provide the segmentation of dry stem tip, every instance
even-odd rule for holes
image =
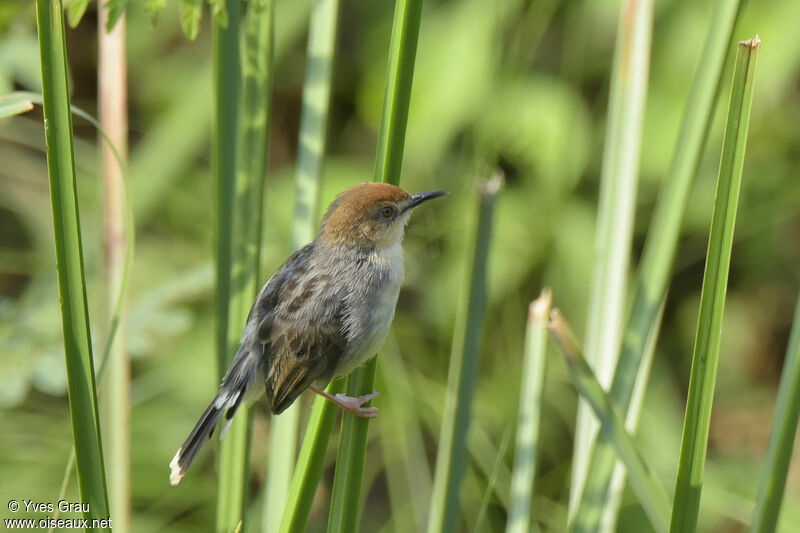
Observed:
[[[496,168],[490,179],[480,185],[480,193],[484,196],[494,196],[502,189],[505,183],[505,175],[501,168]]]
[[[539,297],[530,303],[529,307],[528,322],[537,321],[546,321],[551,307],[552,297],[552,293],[550,287],[544,287]]]
[[[760,46],[761,42],[758,33],[754,38],[742,41],[741,40],[738,44],[741,46],[747,46],[751,48],[752,49],[754,49]]]

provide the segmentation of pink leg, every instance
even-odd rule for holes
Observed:
[[[378,396],[379,392],[373,392],[367,395],[356,397],[352,397],[339,393],[334,396],[324,391],[319,389],[312,385],[309,388],[316,393],[341,407],[343,409],[360,418],[376,418],[378,411],[378,407],[361,407],[366,403]]]

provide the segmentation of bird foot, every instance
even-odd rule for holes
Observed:
[[[334,395],[335,403],[347,411],[360,418],[376,418],[378,411],[378,407],[363,407],[363,405],[378,396],[379,392],[373,392],[369,394],[357,397],[351,397],[341,393]]]
[[[363,405],[378,396],[379,392],[373,392],[364,396],[352,397],[339,393],[334,396],[312,385],[308,388],[314,392],[339,406],[345,410],[360,418],[376,418],[378,411],[378,407],[363,407]]]

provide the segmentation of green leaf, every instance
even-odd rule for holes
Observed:
[[[211,8],[212,15],[216,22],[223,27],[228,26],[228,11],[226,5],[225,0],[208,0],[208,3]],[[269,1],[270,0],[264,0],[254,7],[261,8],[266,7]]]
[[[22,114],[33,109],[33,101],[24,95],[11,94],[0,96],[0,119]]]
[[[159,14],[166,6],[169,0],[144,0],[144,6],[145,12],[150,15],[151,23],[155,24]]]
[[[105,31],[108,32],[112,31],[121,17],[126,11],[129,0],[109,0],[103,8],[108,10],[108,19],[106,23]]]
[[[199,31],[199,24],[202,17],[202,0],[180,0],[179,6],[181,27],[184,33],[190,40],[194,40],[196,38]]]
[[[691,533],[696,530],[705,464],[708,437],[722,331],[722,324],[734,231],[753,93],[754,74],[760,42],[757,38],[739,43],[734,71],[722,150],[715,201],[713,210],[692,365],[670,531],[674,533]]]
[[[89,3],[89,0],[74,0],[65,2],[67,14],[67,20],[70,27],[75,28],[79,23],[84,15]]]

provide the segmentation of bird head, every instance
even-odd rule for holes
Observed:
[[[367,182],[352,187],[339,194],[329,207],[322,221],[321,238],[330,243],[373,246],[379,248],[390,246],[401,241],[404,229],[413,208],[428,200],[445,195],[446,191],[435,191],[411,194],[400,188],[389,184],[378,182]]]

